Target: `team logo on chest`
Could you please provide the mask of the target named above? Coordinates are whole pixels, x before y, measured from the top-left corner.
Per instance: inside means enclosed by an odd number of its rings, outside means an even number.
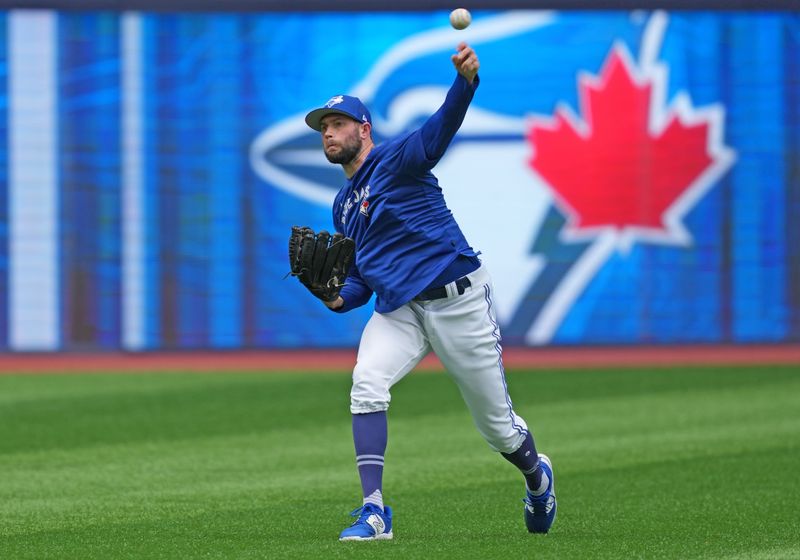
[[[347,221],[348,216],[354,205],[359,204],[359,212],[366,217],[368,217],[370,186],[367,185],[361,189],[355,189],[343,204],[341,215],[341,224],[344,225]]]

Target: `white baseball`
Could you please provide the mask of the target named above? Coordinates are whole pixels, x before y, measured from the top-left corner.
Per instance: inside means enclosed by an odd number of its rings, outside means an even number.
[[[452,11],[449,16],[450,22],[452,27],[458,30],[462,30],[469,26],[471,22],[471,14],[467,9],[463,8],[457,8]]]

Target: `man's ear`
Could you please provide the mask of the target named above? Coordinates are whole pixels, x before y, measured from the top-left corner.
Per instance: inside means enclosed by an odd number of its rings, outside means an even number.
[[[367,139],[371,137],[371,125],[369,122],[365,122],[363,123],[362,124],[361,131],[361,135],[362,139]]]

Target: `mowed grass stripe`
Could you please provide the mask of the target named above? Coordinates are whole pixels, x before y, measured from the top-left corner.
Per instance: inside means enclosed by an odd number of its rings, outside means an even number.
[[[800,493],[795,483],[798,455],[800,367],[757,368],[548,372],[509,372],[509,383],[516,407],[534,429],[539,447],[554,460],[560,515],[550,536],[527,535],[522,524],[522,482],[517,472],[482,443],[452,382],[443,374],[412,375],[394,389],[385,480],[387,501],[396,508],[395,542],[341,543],[335,540],[359,498],[350,431],[347,374],[170,374],[0,377],[0,558],[368,558],[377,554],[390,558],[747,558],[784,558],[800,556],[796,507]]]

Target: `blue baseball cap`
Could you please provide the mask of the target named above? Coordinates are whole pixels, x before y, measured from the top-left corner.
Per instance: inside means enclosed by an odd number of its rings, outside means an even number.
[[[358,98],[346,95],[336,95],[327,101],[323,107],[313,110],[306,115],[305,121],[308,126],[317,131],[321,130],[320,120],[330,114],[342,114],[359,122],[372,124],[370,112]]]

